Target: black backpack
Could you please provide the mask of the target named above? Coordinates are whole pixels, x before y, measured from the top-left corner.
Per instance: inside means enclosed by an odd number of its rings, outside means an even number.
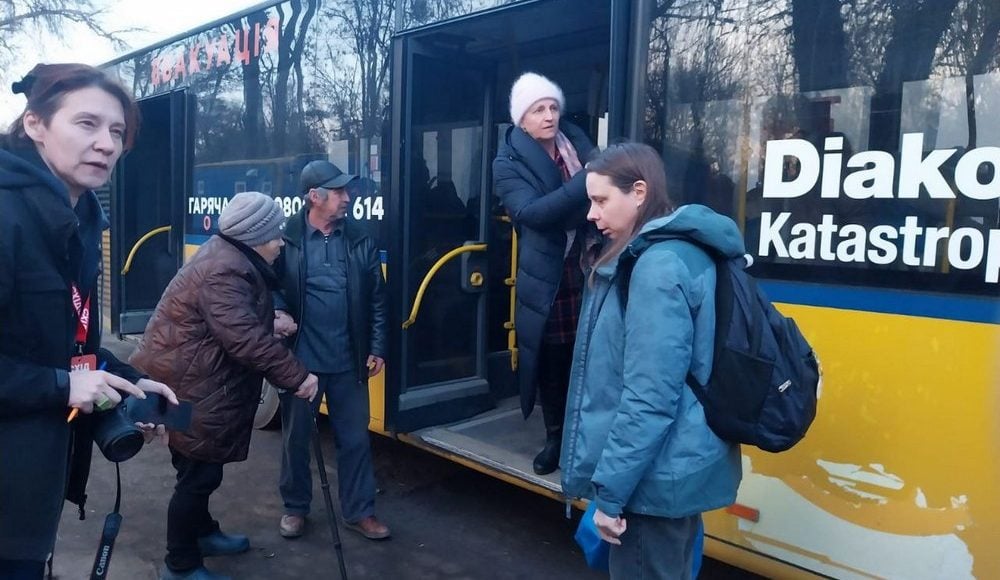
[[[653,232],[635,239],[619,259],[618,279],[622,305],[626,305],[631,271],[640,255],[653,244],[667,240],[678,240],[694,245],[709,255],[717,265],[715,345],[712,371],[707,384],[701,386],[689,371],[686,381],[704,408],[708,425],[722,440],[753,445],[766,451],[779,452],[790,448],[802,439],[816,414],[819,377],[818,362],[812,349],[792,320],[780,314],[759,288],[757,282],[746,271],[747,263],[743,257],[731,258],[722,255],[715,249],[688,238]]]

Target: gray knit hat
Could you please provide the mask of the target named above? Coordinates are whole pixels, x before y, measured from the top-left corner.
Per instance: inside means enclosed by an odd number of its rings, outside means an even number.
[[[233,197],[225,207],[222,212],[219,219],[219,229],[222,234],[241,242],[251,247],[261,245],[281,237],[285,228],[285,218],[282,211],[273,198],[262,193],[256,192],[241,192]]]

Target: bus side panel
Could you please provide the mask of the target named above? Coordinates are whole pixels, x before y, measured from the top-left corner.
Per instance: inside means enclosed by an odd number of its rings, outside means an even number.
[[[750,522],[721,511],[707,515],[706,524],[711,535],[838,578],[853,577],[941,578],[1000,577],[1000,561],[996,557],[996,530],[1000,528],[1000,480],[997,384],[1000,377],[1000,326],[807,306],[781,305],[781,310],[797,321],[821,359],[823,378],[818,417],[804,440],[787,453],[770,454],[744,446],[744,477],[737,502],[760,511],[759,522]]]

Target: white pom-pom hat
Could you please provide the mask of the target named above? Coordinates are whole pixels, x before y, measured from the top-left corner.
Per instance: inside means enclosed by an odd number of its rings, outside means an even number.
[[[529,72],[521,75],[513,84],[510,95],[510,112],[512,124],[519,125],[524,114],[533,104],[542,99],[551,98],[558,102],[560,111],[564,110],[565,104],[563,92],[557,85],[547,78],[538,74]]]

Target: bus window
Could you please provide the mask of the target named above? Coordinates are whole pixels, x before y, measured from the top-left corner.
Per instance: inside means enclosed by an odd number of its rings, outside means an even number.
[[[813,280],[900,288],[915,287],[972,294],[996,294],[1000,266],[1000,116],[1000,73],[995,42],[969,43],[960,40],[989,34],[988,19],[980,16],[987,2],[950,2],[904,17],[915,24],[954,19],[953,27],[887,26],[882,12],[821,10],[821,4],[796,3],[786,12],[779,1],[765,4],[761,13],[741,13],[758,5],[723,9],[713,3],[694,3],[655,12],[650,25],[643,138],[664,153],[672,195],[678,203],[703,203],[736,219],[746,235],[747,246],[766,276],[791,280],[806,275]],[[915,49],[922,55],[921,65],[912,65]],[[873,46],[886,47],[884,53],[868,49]],[[972,22],[967,32],[957,23]]]
[[[426,0],[404,0],[400,3],[403,7],[402,22],[402,29],[409,29],[436,23],[499,6],[516,2],[520,0],[467,0],[463,2],[430,2]]]
[[[677,2],[654,0],[643,22],[648,28],[642,93],[630,99],[642,105],[636,136],[663,152],[671,194],[678,203],[702,203],[731,216],[742,229],[763,288],[785,314],[794,317],[823,364],[823,387],[816,420],[803,442],[784,454],[767,454],[744,448],[743,479],[736,503],[760,512],[752,521],[738,517],[739,509],[706,515],[707,535],[830,577],[996,577],[1000,572],[995,551],[1000,457],[996,443],[1000,266],[1000,73],[997,3],[993,0],[838,2]]]

